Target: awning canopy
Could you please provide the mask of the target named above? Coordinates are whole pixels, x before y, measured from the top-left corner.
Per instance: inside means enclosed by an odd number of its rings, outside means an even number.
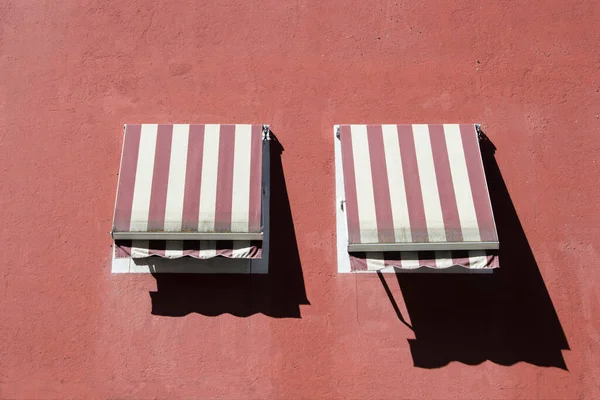
[[[341,143],[348,236],[348,252],[401,251],[493,250],[498,248],[498,239],[480,153],[475,125],[441,124],[415,125],[340,125],[339,132]]]
[[[191,255],[200,258],[207,258],[211,254],[229,256],[240,254],[252,257],[260,257],[260,243],[262,239],[261,205],[263,125],[237,125],[143,124],[126,125],[112,232],[117,245],[131,257],[154,255],[171,256]]]
[[[343,182],[338,188],[341,197],[340,214],[344,220],[346,229],[338,232],[347,238],[347,252],[349,271],[380,270],[386,268],[409,270],[427,268],[443,270],[457,266],[476,271],[490,270],[499,266],[497,252],[499,245],[478,142],[477,126],[473,124],[434,124],[390,125],[341,125],[336,128],[339,145],[340,173]]]

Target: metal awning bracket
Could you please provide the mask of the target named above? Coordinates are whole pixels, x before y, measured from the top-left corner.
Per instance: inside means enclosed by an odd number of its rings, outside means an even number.
[[[475,124],[475,127],[478,139],[481,140],[482,138],[482,133],[481,129],[480,124]]]
[[[270,129],[269,125],[263,124],[262,127],[263,136],[263,140],[271,140]]]

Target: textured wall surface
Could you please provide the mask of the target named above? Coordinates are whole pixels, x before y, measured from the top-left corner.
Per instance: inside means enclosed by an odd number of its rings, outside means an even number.
[[[201,2],[197,1],[0,1],[0,236],[5,260],[0,268],[0,397],[5,398],[305,398],[600,398],[600,269],[600,220],[598,216],[600,133],[600,1],[342,1],[274,0]],[[274,222],[282,234],[273,243],[275,264],[270,278],[218,277],[164,277],[110,274],[111,225],[124,122],[268,123],[284,148],[274,190]],[[337,275],[335,249],[333,123],[479,122],[497,151],[486,166],[500,230],[502,271],[492,277],[384,276],[390,296],[377,275]]]

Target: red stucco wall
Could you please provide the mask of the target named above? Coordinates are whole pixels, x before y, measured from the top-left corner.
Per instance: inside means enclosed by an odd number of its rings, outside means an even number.
[[[0,212],[3,264],[0,268],[0,397],[5,398],[357,398],[600,398],[600,297],[598,197],[600,115],[600,2],[592,1],[471,2],[467,1],[220,1],[216,2],[76,1],[0,1]],[[281,158],[286,191],[279,196],[281,213],[291,210],[294,229],[279,249],[279,275],[288,287],[300,287],[295,315],[268,311],[289,300],[286,287],[252,280],[199,277],[185,282],[146,275],[110,275],[110,229],[124,122],[244,122],[269,123],[285,149]],[[356,122],[479,122],[497,150],[489,171],[494,177],[495,209],[503,209],[505,264],[495,281],[434,277],[385,278],[401,314],[414,331],[400,321],[378,276],[337,275],[335,255],[334,177],[332,124]],[[302,269],[286,274],[285,252],[299,259]],[[154,305],[156,294],[176,296],[180,284],[185,296]],[[170,316],[186,305],[186,293],[196,301],[180,317]]]

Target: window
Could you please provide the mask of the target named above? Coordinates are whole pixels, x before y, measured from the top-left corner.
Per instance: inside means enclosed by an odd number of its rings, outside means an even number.
[[[213,265],[212,272],[266,272],[266,259],[263,255],[268,249],[269,130],[267,125],[241,125],[140,124],[125,126],[124,140],[112,231],[114,241],[113,272],[152,272],[151,266],[161,265],[164,272],[193,272],[185,268],[181,270],[180,265],[201,265],[191,262],[188,258],[204,260],[218,258],[202,265]],[[242,269],[231,267],[235,262],[220,262],[220,258],[244,260]],[[178,259],[184,257],[186,262],[175,264],[156,259]],[[222,271],[218,270],[219,264],[226,265]]]
[[[335,127],[338,266],[339,272],[371,271],[384,269],[393,270],[414,270],[426,267],[437,270],[460,266],[463,271],[489,271],[498,266],[497,251],[499,244],[480,153],[476,125],[450,124],[415,124],[411,125],[341,125]]]

